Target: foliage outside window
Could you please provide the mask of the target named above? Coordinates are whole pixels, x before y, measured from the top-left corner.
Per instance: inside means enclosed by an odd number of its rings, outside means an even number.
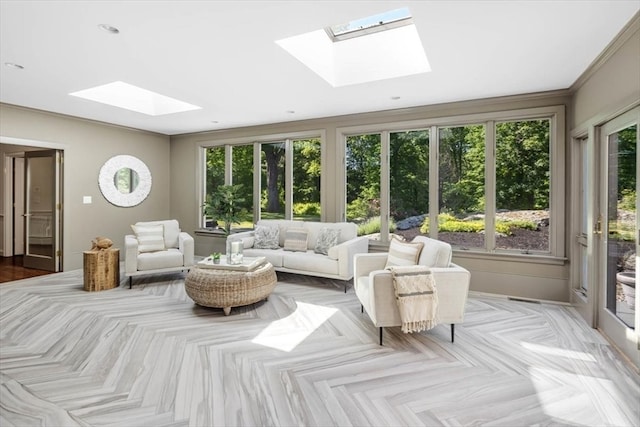
[[[525,252],[536,251],[549,251],[550,148],[549,139],[549,119],[518,121],[499,123],[495,125],[496,135],[496,249],[517,249]]]
[[[438,130],[439,142],[439,198],[438,239],[449,243],[453,246],[465,249],[472,248],[482,248],[485,244],[484,234],[485,226],[485,129],[484,125],[469,125],[457,127],[443,127]],[[428,232],[426,225],[422,227],[421,232]]]
[[[292,144],[293,146],[293,219],[313,221],[320,221],[321,217],[320,197],[321,193],[321,145],[319,139],[306,139],[302,140],[294,140]]]
[[[346,187],[346,220],[358,223],[360,236],[381,233],[380,240],[385,241],[387,234],[397,234],[409,240],[420,234],[446,241],[458,249],[542,254],[563,255],[562,225],[555,225],[556,232],[551,236],[553,221],[550,205],[554,196],[556,214],[563,215],[562,167],[562,147],[564,111],[561,107],[542,107],[532,109],[480,115],[484,117],[475,123],[458,125],[449,117],[447,125],[439,125],[436,118],[431,125],[411,130],[397,131],[375,128],[350,134],[345,131]],[[379,229],[388,218],[389,231]],[[553,155],[559,156],[555,167],[551,161]],[[437,152],[429,152],[437,146]]]
[[[381,171],[380,164],[381,134],[363,134],[348,136],[346,142],[346,213],[347,221],[356,222],[360,229],[359,233],[368,235],[380,232],[380,175]]]
[[[321,212],[320,200],[321,152],[320,138],[288,140],[274,142],[257,142],[250,144],[232,145],[228,151],[224,146],[209,147],[205,149],[206,164],[204,201],[213,195],[217,188],[225,184],[225,166],[231,164],[230,184],[239,185],[241,214],[238,222],[241,228],[251,228],[255,218],[291,218],[313,220],[319,220]],[[293,150],[291,169],[293,177],[292,182],[287,182],[287,150]],[[254,170],[254,148],[257,143],[260,147],[260,165],[258,171]],[[209,215],[205,215],[204,222],[206,227],[216,227],[216,220]],[[293,186],[290,190],[293,197],[293,203],[286,204],[287,185]],[[255,188],[256,176],[260,176],[260,188]],[[253,206],[256,196],[260,201],[259,208]],[[255,215],[255,209],[259,209],[259,215]],[[232,154],[226,158],[228,152]]]
[[[261,217],[265,219],[285,219],[285,142],[276,142],[274,143],[261,143]]]

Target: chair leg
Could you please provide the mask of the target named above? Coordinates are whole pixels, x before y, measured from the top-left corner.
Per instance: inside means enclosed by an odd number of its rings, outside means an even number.
[[[361,313],[364,313],[364,308],[362,304],[361,305]]]
[[[347,291],[347,283],[345,280],[344,285],[344,292],[346,295]]]
[[[132,289],[132,276],[129,276],[129,289]]]
[[[451,324],[451,341],[453,344],[454,340],[454,336],[455,324]]]
[[[379,329],[379,345],[383,346],[383,329],[381,326]]]

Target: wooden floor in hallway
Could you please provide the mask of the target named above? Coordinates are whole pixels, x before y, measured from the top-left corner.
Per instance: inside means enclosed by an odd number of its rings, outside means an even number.
[[[228,317],[221,310],[197,306],[184,292],[184,274],[141,276],[130,291],[123,277],[121,288],[89,293],[82,289],[82,270],[27,279],[0,286],[0,424],[4,426],[437,426],[505,425],[640,426],[640,377],[596,331],[588,327],[570,306],[521,302],[482,295],[469,295],[464,324],[457,325],[455,344],[449,341],[449,325],[440,325],[427,332],[405,335],[397,328],[386,329],[384,346],[378,345],[378,332],[361,309],[351,287],[343,294],[343,282],[280,273],[277,287],[267,301],[232,310]]]
[[[23,256],[19,255],[20,256],[4,257],[0,257],[0,284],[22,279],[50,274],[52,272],[41,270],[28,268],[24,267],[23,260]]]

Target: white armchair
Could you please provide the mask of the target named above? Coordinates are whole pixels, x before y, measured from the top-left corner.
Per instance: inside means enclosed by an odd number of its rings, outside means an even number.
[[[160,221],[139,222],[132,226],[136,235],[125,235],[125,274],[129,279],[129,286],[132,287],[132,276],[189,270],[194,264],[194,238],[187,233],[181,231],[177,220],[164,220]]]
[[[447,243],[422,236],[416,236],[413,242],[424,242],[417,264],[428,266],[432,272],[438,294],[438,315],[440,323],[451,323],[451,341],[454,342],[454,324],[463,322],[465,306],[469,289],[470,275],[469,271],[451,262],[452,252],[451,246]],[[384,327],[400,326],[402,324],[393,286],[391,272],[385,269],[387,258],[387,253],[355,254],[354,261],[354,286],[355,292],[361,304],[362,312],[366,311],[375,326],[379,328],[380,345],[382,345]]]

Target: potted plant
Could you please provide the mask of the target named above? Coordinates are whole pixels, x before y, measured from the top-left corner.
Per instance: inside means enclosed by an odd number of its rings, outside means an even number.
[[[213,262],[213,264],[219,264],[220,262],[221,257],[221,253],[217,252],[215,252],[211,254],[211,258]]]
[[[242,185],[226,185],[218,186],[215,191],[207,196],[205,204],[203,206],[204,214],[218,222],[219,228],[221,222],[224,223],[222,230],[227,237],[231,232],[232,224],[239,223],[245,210],[241,207],[245,200],[241,195]]]

